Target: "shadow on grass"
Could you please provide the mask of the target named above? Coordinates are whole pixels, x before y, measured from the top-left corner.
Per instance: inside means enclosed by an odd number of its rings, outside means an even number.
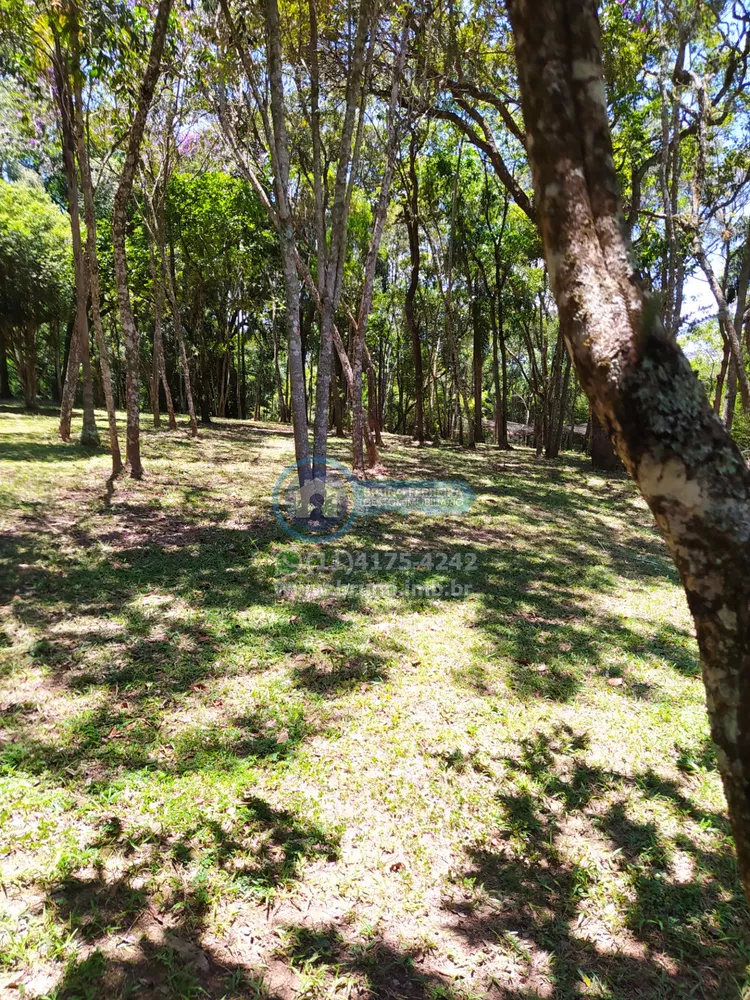
[[[261,900],[278,888],[289,885],[300,875],[300,865],[315,858],[336,859],[339,841],[318,827],[305,822],[290,811],[273,807],[259,796],[246,795],[230,827],[206,817],[176,837],[127,829],[118,816],[104,821],[94,846],[119,858],[115,877],[105,872],[103,862],[87,877],[62,877],[49,888],[46,906],[58,921],[76,935],[89,952],[84,959],[70,962],[59,985],[50,995],[53,1000],[94,999],[109,997],[269,997],[263,982],[263,969],[254,970],[232,961],[224,951],[219,956],[203,935],[212,900],[207,875],[210,863],[225,877],[224,892]],[[167,886],[159,901],[142,888],[144,879],[168,860],[180,886],[178,895]]]
[[[29,519],[0,544],[0,587],[11,601],[9,623],[39,635],[30,658],[63,693],[101,693],[101,702],[71,721],[64,745],[38,737],[34,713],[22,702],[8,706],[2,721],[13,742],[0,744],[6,766],[102,796],[127,771],[212,774],[248,761],[265,766],[284,764],[315,729],[304,713],[269,707],[164,737],[161,720],[214,680],[255,673],[282,661],[291,691],[326,700],[387,679],[394,651],[385,644],[365,654],[351,646],[352,618],[313,602],[277,602],[270,570],[259,559],[280,541],[268,500],[255,509],[249,526],[229,528],[230,503],[214,510],[210,528],[199,522],[212,502],[209,486],[188,483],[184,497],[200,511],[171,513],[159,501],[115,503],[116,529],[104,535],[74,527],[52,538],[48,521]],[[572,733],[527,739],[505,766],[519,780],[499,798],[507,834],[524,848],[474,844],[465,875],[484,884],[501,910],[459,901],[452,910],[457,932],[472,942],[522,935],[530,950],[553,955],[553,995],[561,1000],[592,994],[584,977],[606,981],[613,997],[732,996],[746,942],[738,926],[744,912],[730,854],[702,848],[688,832],[666,839],[649,817],[634,815],[614,795],[637,794],[643,802],[665,802],[679,820],[726,832],[724,817],[696,808],[680,787],[649,772],[629,777],[586,763],[584,738]],[[570,703],[590,678],[608,674],[612,655],[664,659],[683,675],[698,672],[690,634],[666,625],[649,634],[610,611],[585,605],[586,594],[612,595],[622,575],[636,588],[677,581],[660,540],[635,521],[631,484],[594,477],[586,497],[575,487],[584,470],[578,459],[538,466],[520,451],[506,458],[414,448],[397,471],[403,477],[465,476],[480,495],[476,510],[460,520],[392,516],[360,521],[345,547],[478,554],[479,572],[432,570],[429,581],[475,584],[475,626],[465,639],[490,646],[490,666],[501,666],[512,691],[519,697]],[[142,996],[264,996],[259,974],[202,939],[210,877],[226,877],[230,892],[260,898],[294,879],[305,860],[335,857],[336,839],[257,798],[247,797],[228,825],[207,816],[170,836],[130,829],[114,816],[99,841],[125,856],[125,874],[60,879],[49,894],[56,913],[95,950],[70,967],[55,997]],[[446,998],[453,995],[447,979],[418,970],[412,956],[377,938],[358,939],[343,925],[308,926],[301,922],[287,927],[284,960],[290,969],[356,977],[371,998]],[[586,864],[572,863],[558,844],[565,830],[555,800],[610,844],[611,860],[625,884],[630,954],[585,938],[578,922],[583,903],[595,893],[596,875]],[[138,883],[152,867],[162,870],[165,857],[179,875],[182,896],[163,909]],[[224,428],[203,433],[227,440],[212,459],[230,458],[232,440],[253,447],[276,428]],[[475,691],[492,694],[491,671],[476,663],[456,676]],[[711,747],[679,748],[684,771],[704,768]],[[676,883],[669,863],[676,847],[689,857],[695,875]],[[500,997],[530,998],[545,994],[532,985],[494,988]],[[399,603],[407,613],[437,606],[430,598],[406,596]],[[653,697],[651,689],[626,680],[623,697]],[[166,456],[175,441],[164,432],[149,438]],[[353,597],[338,608],[365,614],[366,599]],[[192,443],[183,441],[184,462],[204,460]],[[446,759],[457,770],[467,763]]]
[[[504,761],[517,790],[498,796],[506,821],[491,843],[477,843],[468,850],[469,866],[463,876],[480,889],[449,902],[455,930],[473,944],[509,940],[525,962],[529,988],[499,990],[502,997],[524,1000],[550,995],[562,1000],[585,996],[672,998],[738,996],[750,950],[747,911],[739,882],[726,817],[696,808],[676,784],[649,771],[631,776],[585,763],[586,738],[562,724],[552,732],[519,741],[519,754]],[[617,872],[623,892],[624,923],[603,921],[597,890],[600,866]],[[666,803],[679,829],[670,839],[649,813]],[[535,966],[545,955],[552,987],[535,978]],[[701,844],[700,831],[715,833],[712,849]],[[589,849],[574,862],[576,838]]]

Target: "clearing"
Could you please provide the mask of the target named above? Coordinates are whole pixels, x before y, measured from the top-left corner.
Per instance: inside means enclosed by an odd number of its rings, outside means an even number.
[[[627,479],[593,474],[583,456],[536,462],[530,450],[422,448],[388,436],[383,473],[405,479],[464,477],[478,494],[470,514],[451,518],[388,514],[359,520],[350,534],[323,548],[296,543],[278,527],[270,504],[274,481],[293,455],[291,434],[277,425],[218,421],[194,443],[185,434],[143,429],[145,480],[107,485],[108,458],[57,442],[55,418],[4,410],[0,426],[0,995],[56,998],[480,998],[739,998],[746,989],[750,941],[708,729],[695,643],[683,593],[647,510]],[[305,602],[304,586],[330,584],[326,570],[293,560],[309,551],[350,553],[356,569],[335,574],[342,583],[468,583],[470,595],[445,599],[382,589],[340,591]],[[372,570],[375,553],[408,553],[415,572]],[[348,462],[348,442],[331,440],[332,457]],[[281,601],[278,584],[301,587]]]

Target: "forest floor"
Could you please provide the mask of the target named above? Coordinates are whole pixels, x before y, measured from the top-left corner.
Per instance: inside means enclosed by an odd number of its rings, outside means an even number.
[[[372,553],[410,553],[419,581],[470,584],[471,594],[448,598],[379,590],[279,599],[276,585],[290,580],[291,554],[316,549],[285,536],[271,509],[272,486],[293,453],[289,430],[271,425],[218,421],[193,443],[184,431],[143,430],[145,479],[107,484],[108,456],[57,442],[53,416],[29,417],[5,408],[0,423],[0,996],[64,998],[341,998],[463,1000],[470,998],[739,998],[748,990],[749,936],[707,724],[696,648],[684,596],[649,513],[627,478],[595,475],[581,455],[537,462],[529,450],[422,448],[388,437],[382,472],[404,479],[465,477],[477,494],[472,511],[460,517],[390,514],[359,519],[350,533],[325,548],[371,560],[346,578],[403,583],[410,574],[372,570]],[[328,580],[320,570],[299,568],[297,582]],[[333,458],[348,461],[348,442],[331,440]]]

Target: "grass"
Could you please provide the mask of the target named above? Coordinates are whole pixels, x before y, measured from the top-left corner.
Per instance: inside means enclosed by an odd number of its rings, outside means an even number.
[[[324,550],[350,553],[337,571],[305,566],[310,547],[283,534],[270,507],[273,484],[294,453],[288,428],[220,421],[193,443],[184,431],[143,430],[145,480],[107,483],[108,457],[57,442],[54,418],[5,410],[0,423],[0,995],[54,998],[431,998],[728,998],[749,996],[750,940],[706,717],[695,643],[683,593],[647,510],[627,479],[599,477],[579,455],[537,462],[529,451],[419,449],[392,437],[383,453],[384,473],[403,479],[466,478],[478,496],[470,514],[448,518],[390,513],[358,520],[350,533]],[[387,581],[402,591],[349,589],[306,601],[297,585]],[[408,552],[419,571],[373,571],[372,553]],[[472,589],[461,598],[430,597],[406,584],[449,584],[452,579]],[[332,458],[347,462],[347,442],[331,441]]]

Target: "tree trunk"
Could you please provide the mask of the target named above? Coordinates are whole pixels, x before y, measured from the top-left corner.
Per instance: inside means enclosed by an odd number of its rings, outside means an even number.
[[[159,0],[148,62],[139,93],[135,114],[129,132],[126,155],[114,201],[113,220],[113,235],[115,283],[125,346],[126,362],[127,458],[130,465],[131,478],[140,479],[143,474],[140,452],[140,373],[139,369],[140,335],[136,327],[130,299],[125,241],[128,206],[145,126],[159,72],[166,36],[169,16],[173,0]]]
[[[728,432],[732,430],[735,413],[738,388],[737,368],[734,357],[730,357],[728,374],[726,384],[726,391],[724,403],[724,407],[722,419],[725,427]]]
[[[172,253],[172,267],[168,263],[166,253],[166,245],[164,227],[164,203],[162,198],[157,206],[157,240],[159,247],[161,261],[162,277],[171,309],[174,331],[177,339],[183,378],[184,388],[190,422],[191,437],[196,438],[198,434],[198,428],[194,403],[189,365],[186,350],[181,315],[177,299],[173,272],[174,258]]]
[[[596,410],[592,408],[590,415],[589,445],[592,467],[599,471],[606,472],[621,471],[623,466],[613,445],[607,430],[598,417]]]
[[[337,351],[334,355],[334,369],[332,373],[332,385],[334,412],[334,420],[336,437],[340,438],[344,438],[343,415],[343,405],[340,385],[342,373],[342,367]]]
[[[152,244],[150,251],[150,256],[154,296],[154,343],[153,347],[155,375],[154,382],[154,426],[159,427],[159,382],[163,386],[168,414],[168,421],[170,430],[177,430],[173,400],[166,373],[162,331],[164,307],[164,294],[163,273],[160,260],[158,261]]]
[[[374,443],[376,447],[381,447],[383,443],[382,439],[378,408],[377,391],[377,378],[370,354],[365,344],[367,375],[368,397],[368,422],[371,435],[374,439]],[[375,452],[375,462],[377,459],[377,452]]]
[[[696,627],[712,734],[728,805],[742,882],[750,901],[750,473],[740,453],[716,417],[684,354],[663,329],[657,304],[644,295],[630,261],[629,248],[621,215],[607,113],[598,24],[594,0],[509,0],[538,217],[561,327],[582,385],[656,519],[681,576]]]
[[[483,341],[481,323],[481,314],[479,300],[475,297],[471,307],[473,331],[473,372],[474,394],[474,440],[481,444],[484,440],[482,407],[483,385]]]
[[[305,392],[305,377],[300,328],[300,281],[297,272],[295,235],[289,203],[289,165],[282,72],[281,31],[277,0],[266,0],[265,9],[268,34],[268,57],[272,120],[275,140],[272,146],[278,210],[278,222],[285,293],[288,357],[291,385],[291,403],[296,459],[298,467],[298,479],[301,487],[312,477],[309,447]]]
[[[73,51],[74,65],[73,75],[75,96],[75,127],[77,151],[84,199],[84,214],[86,226],[86,256],[93,321],[102,377],[102,384],[108,418],[108,427],[113,476],[118,475],[123,469],[118,437],[115,407],[112,390],[112,382],[107,345],[104,336],[100,305],[100,294],[94,194],[84,127],[82,96],[82,85],[78,44],[78,34],[75,30]]]
[[[281,423],[287,423],[288,419],[285,402],[283,381],[281,375],[279,363],[279,347],[278,338],[274,321],[272,324],[272,329],[274,353],[274,368],[276,383],[279,413],[279,419]]]
[[[7,357],[8,347],[6,333],[3,323],[0,323],[0,399],[12,399],[10,388],[9,375]]]
[[[727,375],[728,366],[730,357],[730,346],[728,340],[724,337],[724,346],[721,364],[717,379],[713,407],[715,414],[719,416],[721,412],[721,406],[725,380]]]
[[[505,338],[503,306],[500,302],[499,313],[499,344],[501,355],[501,398],[500,431],[497,441],[499,449],[510,450],[511,446],[508,439],[508,384],[507,361],[507,350]]]
[[[36,327],[31,324],[27,324],[16,330],[13,339],[16,367],[21,386],[24,402],[24,408],[28,411],[34,413],[38,411],[37,398],[36,345]]]
[[[416,167],[417,147],[416,135],[412,134],[409,150],[409,185],[405,210],[411,265],[410,280],[406,292],[404,305],[406,324],[411,342],[415,376],[415,392],[416,396],[414,436],[422,445],[425,439],[424,422],[424,381],[419,324],[415,314],[415,298],[419,286],[420,262],[419,221],[418,217],[419,201],[419,181]]]
[[[76,146],[73,101],[70,86],[69,68],[59,37],[56,33],[54,39],[55,54],[53,63],[61,127],[63,155],[67,185],[74,265],[76,298],[76,320],[62,397],[59,434],[63,442],[70,439],[72,414],[78,377],[79,363],[83,366],[83,418],[80,443],[87,447],[97,447],[100,443],[94,412],[87,311],[89,288],[88,274],[81,236],[77,173],[75,159]]]
[[[571,360],[569,355],[566,350],[565,355],[565,365],[561,392],[558,403],[558,411],[556,415],[556,425],[554,441],[554,458],[559,455],[562,445],[564,429],[566,404],[568,395],[571,366]]]
[[[546,398],[547,414],[547,423],[545,447],[545,457],[549,459],[556,458],[559,453],[559,441],[557,432],[558,424],[562,426],[562,414],[560,413],[562,385],[562,357],[565,350],[564,347],[562,334],[559,333],[553,358],[551,381]]]

